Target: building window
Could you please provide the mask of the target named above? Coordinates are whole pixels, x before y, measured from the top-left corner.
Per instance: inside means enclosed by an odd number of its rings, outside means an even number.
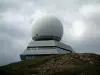
[[[53,46],[51,47],[35,47],[27,48],[27,50],[41,50],[46,49],[44,50],[49,49],[54,49],[58,48]]]
[[[26,60],[29,60],[34,59],[34,56],[26,56]]]
[[[69,50],[58,47],[57,46],[57,51],[60,53],[71,53]]]
[[[36,51],[37,50],[40,48],[36,47]]]

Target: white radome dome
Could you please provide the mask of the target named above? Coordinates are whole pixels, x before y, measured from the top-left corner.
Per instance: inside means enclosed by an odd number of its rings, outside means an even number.
[[[60,20],[53,16],[49,16],[47,15],[40,18],[41,19],[36,20],[32,28],[32,39],[35,40],[53,40],[51,39],[55,40],[60,41],[63,35],[63,27],[60,21]]]

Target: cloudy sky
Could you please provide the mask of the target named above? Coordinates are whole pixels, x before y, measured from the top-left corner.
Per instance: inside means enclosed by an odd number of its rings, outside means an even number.
[[[25,50],[28,44],[31,40],[31,29],[33,21],[43,15],[48,14],[53,15],[57,17],[60,19],[63,25],[64,29],[64,34],[62,40],[64,43],[71,45],[74,50],[79,53],[80,52],[87,52],[96,53],[100,54],[100,0],[0,0],[0,65],[8,64],[9,63],[13,62],[20,61],[20,59],[19,54]]]

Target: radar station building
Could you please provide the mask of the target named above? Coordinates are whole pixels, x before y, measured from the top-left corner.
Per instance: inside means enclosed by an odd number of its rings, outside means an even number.
[[[52,16],[47,16],[46,14],[46,16],[39,18],[41,19],[36,20],[32,28],[32,40],[27,47],[27,49],[22,53],[20,55],[21,60],[29,60],[37,58],[40,58],[45,56],[54,55],[63,54],[70,53],[74,53],[73,48],[72,50],[71,46],[67,45],[60,41],[62,39],[63,33],[63,27],[60,21],[60,19],[59,21],[56,17]]]

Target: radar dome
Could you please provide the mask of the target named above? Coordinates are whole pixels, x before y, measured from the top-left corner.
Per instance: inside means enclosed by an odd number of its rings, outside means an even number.
[[[55,40],[60,41],[63,35],[63,27],[60,21],[60,20],[53,16],[49,16],[47,15],[40,18],[41,19],[36,20],[32,28],[32,39],[36,41],[39,40]]]

